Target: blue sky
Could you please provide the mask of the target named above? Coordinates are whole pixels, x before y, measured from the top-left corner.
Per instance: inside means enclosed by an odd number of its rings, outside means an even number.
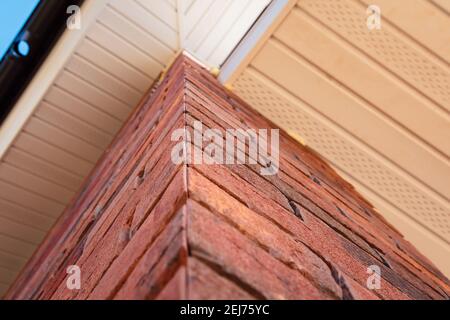
[[[0,59],[1,59],[12,42],[17,34],[20,30],[39,1],[40,0],[0,0]]]

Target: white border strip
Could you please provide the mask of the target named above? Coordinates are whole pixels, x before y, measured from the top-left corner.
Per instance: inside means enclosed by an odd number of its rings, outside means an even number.
[[[109,1],[110,0],[87,0],[81,8],[81,30],[68,30],[66,29],[52,50],[14,106],[0,128],[0,160],[1,160],[14,140],[33,113],[52,84],[71,56],[79,42],[81,41],[91,23],[93,23]]]
[[[241,41],[231,54],[226,60],[221,69],[218,79],[223,84],[227,83],[232,76],[239,67],[271,26],[279,15],[291,2],[290,0],[272,0],[268,7],[264,10],[262,14],[251,28],[245,37]]]

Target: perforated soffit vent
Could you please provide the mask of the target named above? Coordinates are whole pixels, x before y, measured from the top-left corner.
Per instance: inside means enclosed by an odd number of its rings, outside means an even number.
[[[380,30],[369,30],[366,25],[368,0],[302,0],[286,3],[280,17],[264,30],[252,30],[224,66],[221,80],[262,113],[297,138],[304,141],[321,154],[362,193],[411,241],[446,273],[450,275],[450,208],[448,194],[450,187],[450,120],[449,116],[450,102],[450,18],[443,8],[432,1],[384,0],[377,1],[382,13],[382,26]],[[252,32],[263,35],[255,42]],[[252,43],[251,49],[246,41]]]

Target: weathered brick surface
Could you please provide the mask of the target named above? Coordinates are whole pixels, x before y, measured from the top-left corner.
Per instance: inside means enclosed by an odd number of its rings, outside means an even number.
[[[194,121],[200,120],[205,128],[219,129],[223,133],[230,128],[252,129],[274,128],[273,124],[254,111],[237,97],[223,88],[208,72],[184,56],[179,56],[162,81],[147,94],[86,181],[83,188],[13,285],[7,295],[8,299],[449,299],[449,281],[370,206],[358,193],[311,150],[299,144],[282,131],[280,135],[280,168],[276,175],[264,176],[259,173],[264,164],[258,158],[256,164],[181,164],[175,165],[171,160],[171,150],[178,142],[171,139],[172,130],[181,128],[194,133]],[[81,270],[81,290],[68,290],[66,268],[76,264]],[[367,267],[377,265],[381,270],[381,288],[373,291],[367,288]],[[186,145],[198,151],[197,147],[187,141]],[[251,156],[247,144],[242,151]]]

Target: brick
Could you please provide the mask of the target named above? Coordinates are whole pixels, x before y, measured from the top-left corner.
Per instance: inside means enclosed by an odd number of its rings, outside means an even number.
[[[186,271],[186,267],[181,266],[175,274],[156,297],[155,300],[171,300],[186,299],[186,280],[187,276]]]
[[[239,283],[235,283],[231,280],[224,277],[214,270],[214,266],[209,266],[205,263],[194,257],[190,257],[188,260],[189,273],[188,277],[189,289],[188,295],[190,299],[197,300],[251,300],[256,298],[244,290],[239,286]]]
[[[176,142],[171,140],[172,131],[179,128],[192,131],[194,121],[201,120],[205,129],[268,129],[276,127],[230,91],[226,91],[210,73],[182,55],[172,65],[162,80],[149,90],[100,160],[80,191],[16,281],[6,296],[10,299],[369,299],[448,299],[450,292],[449,281],[364,199],[349,183],[344,180],[314,151],[298,143],[284,132],[280,130],[279,171],[275,176],[261,176],[262,163],[225,165],[172,164],[170,153]],[[82,271],[82,289],[70,291],[66,287],[66,267],[73,264],[79,265]],[[381,289],[367,289],[367,267],[374,264],[381,268]],[[249,156],[247,144],[243,151]]]
[[[187,253],[185,231],[184,226],[177,223],[172,223],[163,231],[156,241],[144,254],[127,278],[113,299],[154,299],[164,288],[176,273],[179,268],[186,265]]]
[[[240,231],[228,224],[192,200],[188,200],[188,244],[192,255],[222,270],[222,274],[235,281],[245,290],[256,298],[279,299],[331,299],[335,296],[321,291],[317,288],[298,271],[275,258],[260,246],[246,238]],[[276,274],[272,270],[277,270]]]
[[[179,172],[158,203],[155,207],[149,214],[147,218],[131,240],[129,244],[114,262],[110,266],[89,296],[89,298],[94,299],[109,298],[113,296],[139,259],[150,245],[152,245],[156,238],[167,226],[171,219],[175,219],[173,223],[177,228],[183,226],[182,204],[184,204],[186,195],[183,190],[184,182],[184,176],[183,172]]]

